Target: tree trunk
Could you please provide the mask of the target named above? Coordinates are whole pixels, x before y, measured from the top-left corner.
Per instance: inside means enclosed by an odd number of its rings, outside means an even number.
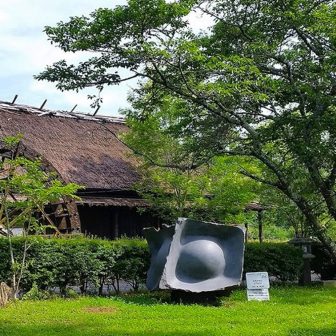
[[[248,241],[248,225],[249,224],[245,223],[245,230],[246,228],[245,235],[245,243],[249,242]]]
[[[316,236],[320,241],[326,249],[328,253],[334,264],[336,264],[336,246],[332,239],[327,236],[324,229],[319,222],[317,218],[312,211],[305,200],[301,197],[297,198],[295,196],[293,200],[297,205],[305,217],[307,221],[308,226],[311,228]]]
[[[260,151],[257,150],[253,152],[253,156],[259,160],[267,166],[275,175],[278,179],[278,183],[271,184],[276,187],[290,199],[295,203],[305,217],[308,225],[312,230],[314,234],[320,241],[326,249],[328,253],[334,264],[336,264],[336,245],[329,236],[328,237],[324,229],[319,222],[317,216],[316,216],[306,200],[303,196],[292,191],[291,184],[287,181],[286,177],[278,167],[277,165],[273,163],[271,159],[265,155]],[[318,173],[311,166],[309,169],[311,177],[318,191],[325,197],[322,192],[320,188],[322,184],[319,185],[319,175],[315,174]]]
[[[306,163],[306,165],[310,174],[310,176],[315,186],[320,192],[325,201],[329,214],[334,218],[332,219],[336,220],[336,200],[334,195],[333,186],[334,185],[329,179],[329,182],[324,180],[323,180],[317,167],[315,166],[311,163]]]
[[[263,241],[263,234],[262,217],[262,210],[259,210],[257,215],[258,221],[258,231],[259,243],[262,243]]]
[[[0,307],[2,307],[6,305],[13,297],[13,292],[11,288],[6,284],[3,282],[1,282],[0,285]]]

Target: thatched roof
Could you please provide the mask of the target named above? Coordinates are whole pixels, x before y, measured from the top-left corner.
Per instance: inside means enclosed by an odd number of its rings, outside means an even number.
[[[0,138],[10,135],[22,134],[25,151],[30,155],[39,156],[56,171],[65,182],[75,182],[87,188],[117,190],[131,190],[138,177],[135,168],[136,162],[129,149],[115,136],[126,131],[127,127],[120,118],[115,118],[99,116],[94,117],[82,114],[43,110],[27,106],[0,102]]]

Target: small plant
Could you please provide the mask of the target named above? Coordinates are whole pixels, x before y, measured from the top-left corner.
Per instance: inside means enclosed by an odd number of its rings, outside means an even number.
[[[25,300],[45,300],[49,299],[54,296],[56,295],[47,291],[39,289],[36,283],[34,282],[31,289],[25,294],[23,295],[22,299]]]
[[[33,233],[37,234],[42,233],[48,228],[57,230],[44,210],[44,206],[51,202],[56,202],[65,197],[69,197],[76,198],[75,194],[79,186],[71,183],[66,185],[57,179],[55,173],[46,171],[43,167],[42,163],[39,159],[29,160],[20,154],[22,135],[16,137],[12,136],[4,138],[1,142],[0,171],[0,224],[5,228],[8,244],[8,256],[11,268],[10,273],[11,277],[10,281],[14,299],[18,296],[21,281],[26,271],[28,263],[27,256],[28,252],[31,247],[32,240],[28,239],[28,235]],[[15,254],[12,239],[12,228],[21,226],[22,230],[23,242],[22,250]],[[36,216],[39,212],[40,217]]]
[[[67,288],[65,292],[65,297],[70,298],[78,298],[79,295],[78,294],[75,290],[71,288]]]

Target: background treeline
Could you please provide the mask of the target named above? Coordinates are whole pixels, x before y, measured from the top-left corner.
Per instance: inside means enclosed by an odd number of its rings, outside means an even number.
[[[50,238],[32,237],[29,241],[29,246],[26,265],[24,269],[21,286],[21,290],[25,292],[30,290],[34,286],[42,290],[47,290],[58,288],[62,294],[66,294],[67,289],[72,286],[78,286],[82,293],[93,293],[102,294],[104,290],[119,293],[121,280],[128,283],[134,291],[138,290],[141,284],[145,284],[146,274],[150,261],[150,256],[146,242],[141,239],[121,239],[114,241],[81,237],[69,238]],[[294,281],[298,279],[302,263],[302,251],[286,243],[246,243],[244,272],[257,271],[266,271],[281,281]],[[9,261],[7,239],[0,239],[0,281],[10,283],[12,268]],[[15,238],[12,243],[18,256],[22,250],[24,242],[22,238]],[[321,252],[314,264],[319,268],[323,265],[323,253]],[[315,270],[321,272],[320,268]]]

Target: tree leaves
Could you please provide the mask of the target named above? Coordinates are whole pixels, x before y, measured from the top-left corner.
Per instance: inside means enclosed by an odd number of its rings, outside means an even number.
[[[336,220],[335,176],[336,160],[334,121],[336,84],[335,67],[336,53],[335,18],[336,5],[334,1],[290,0],[273,1],[231,0],[166,2],[162,0],[138,1],[130,0],[126,6],[120,6],[113,9],[100,9],[87,18],[71,18],[69,22],[47,29],[48,37],[65,50],[74,52],[83,50],[95,52],[98,56],[76,66],[60,63],[48,68],[36,78],[57,81],[61,89],[78,89],[95,84],[100,91],[104,85],[115,85],[128,78],[121,75],[125,69],[142,81],[136,92],[133,111],[127,113],[130,117],[141,122],[161,110],[160,123],[162,135],[155,134],[156,141],[172,140],[175,156],[169,158],[175,161],[174,166],[182,164],[184,168],[200,165],[213,156],[228,154],[252,156],[262,164],[265,176],[249,176],[277,188],[297,206],[306,218],[308,224],[322,242],[327,245],[336,263],[336,248],[326,234],[320,223],[322,212],[332,220]],[[187,15],[194,9],[213,19],[213,27],[196,35],[188,25]],[[157,146],[152,162],[163,161],[162,152]]]

